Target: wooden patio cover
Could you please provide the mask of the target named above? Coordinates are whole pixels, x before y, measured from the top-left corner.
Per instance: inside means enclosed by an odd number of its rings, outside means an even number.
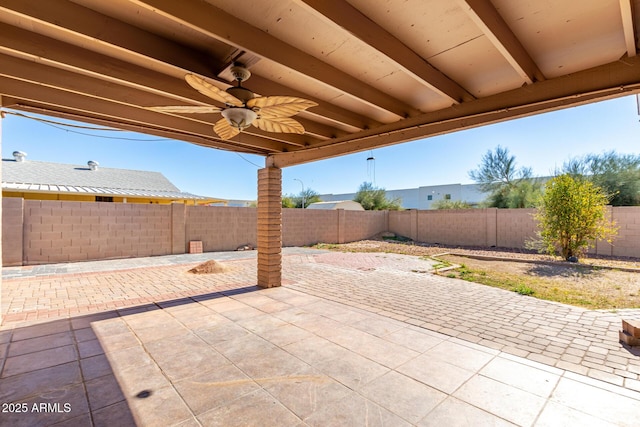
[[[0,0],[0,107],[114,127],[186,141],[209,147],[265,156],[269,170],[423,138],[490,123],[640,92],[640,58],[636,57],[640,24],[634,12],[640,7],[640,0],[347,0]],[[220,114],[186,114],[154,112],[144,107],[171,105],[208,106],[216,103],[187,85],[183,77],[191,72],[223,90],[232,84],[229,68],[235,62],[246,64],[253,76],[243,85],[260,95],[287,95],[309,99],[319,104],[295,116],[307,131],[303,134],[270,133],[251,127],[230,140],[219,139],[212,129]],[[277,176],[266,174],[264,182],[277,183]],[[273,210],[277,194],[269,204]],[[279,214],[265,211],[267,217]]]

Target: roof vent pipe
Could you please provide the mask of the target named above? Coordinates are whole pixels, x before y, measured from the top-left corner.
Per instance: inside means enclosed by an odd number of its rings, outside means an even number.
[[[90,169],[94,171],[98,169],[99,163],[95,161],[91,160],[87,162],[87,163],[90,168]]]
[[[12,153],[16,162],[24,162],[24,160],[27,155],[27,153],[20,151],[15,151]]]

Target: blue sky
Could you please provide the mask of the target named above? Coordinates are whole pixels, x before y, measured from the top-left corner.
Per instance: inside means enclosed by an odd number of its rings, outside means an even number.
[[[640,125],[635,95],[458,132],[446,135],[287,168],[283,169],[283,194],[296,194],[302,189],[299,180],[320,194],[355,192],[362,182],[373,180],[375,168],[375,185],[389,190],[441,184],[472,183],[467,172],[476,168],[486,152],[500,145],[509,149],[521,166],[532,167],[535,176],[551,175],[553,170],[572,157],[612,150],[626,154],[640,154]],[[106,132],[56,127],[10,114],[2,122],[2,158],[12,158],[12,151],[19,150],[28,153],[28,159],[33,160],[85,165],[88,160],[96,160],[104,167],[157,171],[162,173],[181,190],[200,195],[234,199],[255,199],[257,190],[257,169],[265,164],[261,156],[243,155],[201,147],[188,143],[128,132]],[[372,155],[376,161],[366,161]],[[47,118],[59,122],[63,120]]]

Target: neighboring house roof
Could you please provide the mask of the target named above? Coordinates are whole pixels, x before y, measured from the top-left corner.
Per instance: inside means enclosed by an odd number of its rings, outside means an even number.
[[[14,191],[68,193],[92,195],[110,195],[175,199],[208,200],[213,198],[182,192],[159,172],[142,171],[99,167],[95,170],[85,166],[26,160],[21,162],[10,159],[2,159],[2,190]]]
[[[361,204],[352,200],[345,200],[341,201],[337,201],[317,202],[310,204],[306,209],[318,209],[333,210],[337,209],[352,210],[364,210]]]

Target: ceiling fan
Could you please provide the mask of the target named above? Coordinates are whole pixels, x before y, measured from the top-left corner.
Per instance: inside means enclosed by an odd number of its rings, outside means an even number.
[[[315,102],[300,98],[288,96],[257,96],[250,90],[242,86],[242,82],[246,81],[251,75],[250,71],[242,65],[236,64],[229,69],[238,84],[225,90],[220,89],[194,74],[186,74],[185,79],[188,84],[202,94],[224,104],[224,108],[209,106],[169,106],[145,107],[156,112],[177,113],[221,113],[223,118],[214,124],[214,131],[221,139],[226,140],[232,138],[251,125],[268,132],[301,134],[305,133],[304,126],[290,117],[310,107],[317,106]]]

